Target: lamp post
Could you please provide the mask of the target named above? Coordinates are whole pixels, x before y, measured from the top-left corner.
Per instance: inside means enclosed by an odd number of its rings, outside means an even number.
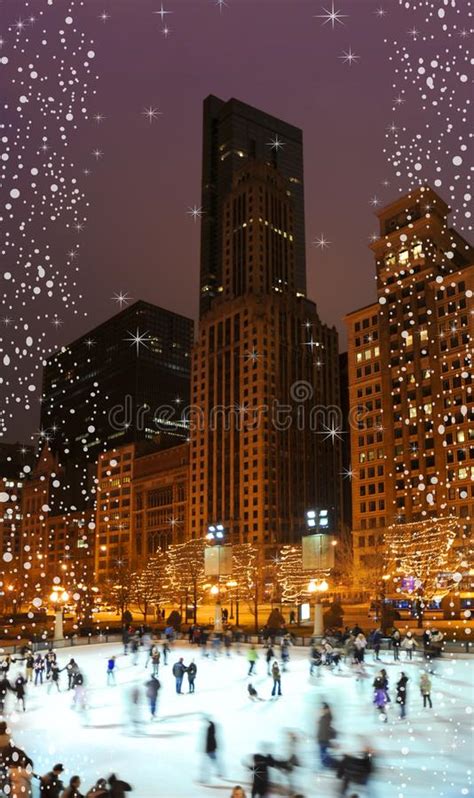
[[[216,601],[215,603],[214,626],[214,633],[223,633],[222,615],[222,611],[220,599],[220,590],[218,585],[213,585],[210,589],[211,595],[215,596]]]
[[[50,600],[54,606],[55,620],[54,635],[53,640],[64,640],[63,625],[63,609],[64,605],[69,599],[69,594],[63,588],[55,587],[50,596]]]
[[[313,636],[318,637],[322,636],[324,631],[323,616],[323,608],[320,600],[320,596],[329,589],[328,583],[324,580],[317,582],[314,579],[309,582],[307,590],[310,594],[314,596],[314,615]]]
[[[235,588],[238,588],[238,582],[235,580],[229,580],[227,583],[227,587],[231,589],[230,598],[231,602],[230,607],[230,619],[234,619],[234,593],[231,591]],[[239,622],[239,605],[238,590],[236,590],[235,597],[236,620],[237,626]]]

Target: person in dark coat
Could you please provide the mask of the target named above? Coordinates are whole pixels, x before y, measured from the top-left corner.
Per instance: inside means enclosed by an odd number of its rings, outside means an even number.
[[[176,682],[176,693],[181,695],[182,691],[181,689],[184,675],[187,670],[182,657],[181,659],[173,665],[172,673],[175,678]]]
[[[323,767],[331,767],[334,765],[334,761],[329,752],[330,745],[336,734],[332,724],[333,720],[331,709],[327,703],[323,703],[321,710],[317,728],[317,738],[320,754],[320,760]]]
[[[26,690],[25,688],[26,684],[26,680],[23,675],[19,674],[16,679],[13,688],[16,694],[17,700],[22,706],[24,712],[26,709],[25,700]]]
[[[218,759],[218,748],[216,728],[215,723],[209,719],[206,721],[207,725],[205,731],[204,755],[201,782],[206,784],[210,766],[214,766],[218,777],[222,777],[222,776]]]
[[[394,659],[395,661],[399,660],[400,656],[401,637],[400,633],[398,629],[394,629],[394,630],[391,636],[392,646]]]
[[[66,670],[68,679],[68,690],[73,689],[76,674],[79,672],[79,666],[72,657],[65,667],[60,670]]]
[[[80,776],[76,775],[71,778],[69,782],[69,786],[65,789],[60,798],[83,798],[82,792],[80,794],[79,788],[81,784]]]
[[[55,685],[58,692],[60,692],[59,682],[60,676],[59,677],[60,671],[59,666],[55,663],[51,665],[50,680],[48,686],[48,693],[50,690],[52,685]]]
[[[269,767],[274,766],[274,761],[272,755],[256,754],[253,755],[253,763],[251,767],[252,773],[252,787],[251,798],[266,798],[269,794]]]
[[[349,755],[345,755],[339,764],[337,774],[342,781],[340,795],[345,796],[349,787],[352,783],[360,785],[367,785],[370,779],[374,769],[373,758],[373,752],[367,747],[359,756]]]
[[[406,717],[407,686],[409,679],[404,672],[401,672],[400,678],[396,685],[396,690],[397,694],[396,701],[400,707],[400,718],[402,719]]]
[[[41,798],[60,798],[61,793],[64,789],[64,785],[60,777],[64,770],[63,764],[59,763],[54,766],[52,770],[43,776],[40,777],[40,794]]]
[[[3,715],[4,713],[6,698],[9,690],[13,690],[7,678],[3,675],[0,679],[0,715]]]
[[[156,676],[152,675],[150,679],[146,684],[146,692],[150,708],[151,719],[155,717],[156,713],[156,709],[159,691],[161,687],[161,683]]]
[[[111,774],[108,780],[109,790],[109,794],[110,798],[126,798],[125,793],[127,792],[131,792],[133,789],[130,784],[124,781],[118,779],[115,774]]]
[[[187,672],[189,689],[188,693],[195,693],[195,680],[197,673],[197,667],[193,659],[187,668]]]
[[[274,651],[271,645],[269,645],[267,649],[266,655],[267,671],[267,675],[271,675],[271,666],[270,664],[272,660],[273,660],[275,656]]]

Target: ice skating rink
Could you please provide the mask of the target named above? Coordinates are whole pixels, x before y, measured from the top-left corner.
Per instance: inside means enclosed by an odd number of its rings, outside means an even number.
[[[433,710],[423,709],[418,683],[422,660],[394,663],[391,654],[382,652],[382,663],[373,663],[371,651],[366,658],[366,676],[358,681],[348,665],[338,673],[323,667],[321,678],[309,677],[308,650],[292,648],[288,672],[282,674],[282,698],[271,699],[272,679],[266,675],[265,650],[260,648],[256,675],[250,679],[264,701],[252,703],[247,694],[247,647],[227,658],[223,652],[218,659],[202,658],[200,649],[180,643],[174,645],[167,667],[161,664],[159,674],[161,685],[157,718],[151,722],[143,686],[151,672],[145,668],[145,652],[141,652],[136,666],[118,643],[58,650],[59,667],[64,667],[72,654],[86,677],[87,709],[83,712],[72,708],[72,692],[68,692],[66,672],[61,673],[61,693],[46,684],[35,687],[28,685],[25,714],[15,709],[14,695],[8,696],[8,719],[14,741],[33,759],[35,772],[44,773],[58,761],[65,764],[64,782],[77,772],[83,780],[81,790],[84,794],[98,778],[114,772],[133,785],[133,798],[190,798],[217,795],[227,798],[235,784],[242,784],[250,797],[250,773],[245,764],[250,754],[271,751],[277,759],[288,757],[288,729],[299,733],[298,754],[300,765],[293,774],[293,790],[309,798],[338,796],[341,782],[330,772],[321,770],[315,737],[319,708],[323,700],[331,704],[337,733],[335,755],[358,751],[367,743],[376,750],[376,773],[367,792],[355,786],[347,794],[380,798],[451,798],[474,795],[471,784],[473,764],[472,710],[474,693],[474,658],[446,656],[436,663],[432,683]],[[210,717],[216,722],[222,777],[203,771],[204,719]],[[388,707],[388,723],[382,724],[372,704],[372,682],[377,668],[387,667],[392,702]],[[183,682],[184,695],[176,695],[172,665],[182,655],[186,665],[194,657],[198,668],[195,694],[187,695],[187,676]],[[395,698],[395,683],[402,669],[409,675],[407,719],[400,722]],[[289,795],[287,776],[273,769],[271,796]],[[106,670],[108,657],[117,654],[117,685],[107,687]],[[137,708],[130,700],[135,686],[140,687],[141,703]],[[8,675],[11,682],[24,663],[14,663]]]

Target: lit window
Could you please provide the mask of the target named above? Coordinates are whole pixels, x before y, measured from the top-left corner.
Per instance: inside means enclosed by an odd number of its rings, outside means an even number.
[[[405,338],[405,345],[408,347],[413,345],[413,336],[412,334],[408,334]]]
[[[464,442],[465,440],[465,431],[463,430],[458,430],[457,433],[457,442]]]
[[[373,354],[374,354],[374,357],[378,357],[380,354],[380,348],[379,346],[375,346]]]
[[[427,341],[428,339],[428,330],[424,329],[423,328],[420,332],[420,341]]]
[[[356,362],[358,363],[362,361],[362,353],[360,352],[359,351],[356,355]]]
[[[423,409],[426,414],[431,415],[432,413],[432,403],[428,403],[423,405]]]
[[[417,410],[416,407],[410,407],[409,410],[409,417],[412,418],[416,418],[417,414]]]
[[[416,258],[424,257],[424,255],[421,242],[419,243],[414,246],[412,251],[413,253],[413,257]]]
[[[401,250],[399,254],[399,263],[407,263],[409,259],[409,254],[408,250]]]
[[[458,471],[458,477],[461,481],[461,479],[466,479],[468,475],[468,473],[467,468],[460,468]],[[472,467],[471,466],[471,470],[473,473],[474,475],[474,468]]]

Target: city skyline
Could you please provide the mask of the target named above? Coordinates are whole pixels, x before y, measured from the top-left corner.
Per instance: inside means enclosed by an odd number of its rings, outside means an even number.
[[[78,182],[89,204],[86,220],[75,233],[53,232],[50,240],[55,263],[61,269],[68,253],[79,247],[66,271],[76,273],[76,311],[58,302],[54,318],[42,319],[43,299],[35,299],[31,324],[36,334],[42,332],[41,351],[51,352],[113,314],[114,304],[122,297],[141,298],[196,319],[199,271],[201,104],[206,94],[238,98],[303,129],[305,147],[308,296],[315,300],[326,323],[336,324],[344,339],[343,315],[352,307],[367,304],[373,297],[371,259],[366,246],[376,226],[373,211],[408,190],[412,179],[436,178],[435,159],[423,158],[423,170],[410,179],[405,161],[396,177],[391,159],[402,136],[412,140],[426,117],[413,76],[402,87],[394,72],[405,48],[411,64],[419,56],[430,57],[429,31],[438,32],[433,14],[418,36],[408,31],[420,29],[419,10],[402,11],[393,4],[378,16],[376,3],[349,1],[343,4],[341,22],[327,22],[315,3],[275,3],[271,9],[272,36],[266,40],[265,57],[259,45],[268,30],[265,4],[229,3],[219,10],[210,3],[187,2],[166,8],[167,37],[150,1],[135,14],[133,5],[125,1],[100,18],[88,3],[75,17],[95,43],[92,66],[99,76],[88,102],[89,122],[80,125],[68,149],[77,167]],[[11,319],[4,333],[15,342],[20,338],[20,315],[7,283],[3,318]],[[30,396],[32,411],[22,414],[21,428],[35,429],[38,382],[35,374],[36,395]],[[40,25],[26,21],[17,42],[34,42],[40,31]],[[462,38],[463,14],[453,17],[454,32],[441,35]],[[9,421],[8,441],[18,437],[19,417]],[[427,120],[440,139],[441,123],[433,110]],[[14,23],[17,4],[7,0],[3,7]],[[17,35],[13,26],[2,47],[5,54]],[[140,40],[141,59],[135,59],[128,48]],[[449,180],[445,176],[440,193],[450,202]],[[7,83],[7,102],[14,99],[16,89]],[[452,144],[460,118],[444,142]],[[341,55],[350,50],[356,57],[349,63]],[[96,274],[100,274],[99,290],[91,290]],[[28,5],[33,15],[40,5],[36,0]],[[466,84],[456,81],[456,92],[463,91]],[[47,11],[54,20],[58,8]],[[243,45],[247,57],[239,59]]]

